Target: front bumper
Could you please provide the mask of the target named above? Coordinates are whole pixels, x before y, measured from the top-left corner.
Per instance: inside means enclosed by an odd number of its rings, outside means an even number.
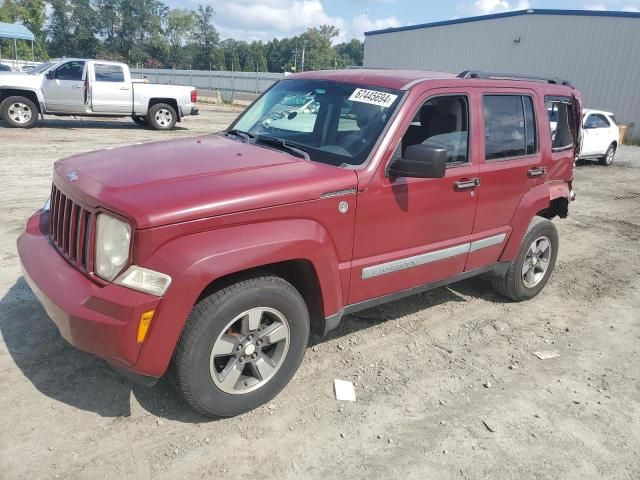
[[[137,373],[135,367],[142,345],[136,341],[138,323],[142,313],[157,309],[161,299],[157,297],[112,284],[104,286],[98,285],[69,264],[50,243],[48,236],[48,213],[38,213],[29,219],[25,232],[19,237],[17,245],[24,278],[64,338],[75,347],[100,357],[122,370]]]

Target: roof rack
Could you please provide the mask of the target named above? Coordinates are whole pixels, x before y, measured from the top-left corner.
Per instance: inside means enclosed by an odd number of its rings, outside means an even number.
[[[573,86],[569,81],[554,77],[549,77],[500,73],[467,70],[460,73],[457,77],[463,79],[475,78],[478,79],[507,79],[529,81],[534,81],[573,87]]]

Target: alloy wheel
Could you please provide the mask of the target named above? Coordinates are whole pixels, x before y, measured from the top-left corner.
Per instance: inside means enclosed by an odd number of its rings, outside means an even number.
[[[267,307],[257,307],[243,312],[228,323],[214,343],[210,357],[210,372],[212,380],[219,389],[228,394],[245,394],[260,388],[275,375],[285,360],[290,345],[290,328],[287,320],[281,312]]]
[[[160,108],[156,113],[155,116],[156,123],[162,127],[166,127],[170,125],[173,119],[173,115],[169,110]]]
[[[31,108],[27,105],[21,102],[16,102],[8,106],[8,115],[11,120],[18,124],[23,124],[27,123],[31,120],[32,116],[32,112]]]
[[[550,239],[545,236],[541,236],[534,240],[531,244],[524,259],[522,270],[522,279],[525,287],[532,288],[539,284],[543,279],[548,271],[553,248]]]

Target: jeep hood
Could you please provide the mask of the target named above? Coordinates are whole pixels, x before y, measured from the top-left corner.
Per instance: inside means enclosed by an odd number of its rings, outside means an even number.
[[[133,220],[137,228],[146,228],[279,205],[317,199],[324,193],[356,187],[357,177],[354,171],[307,161],[276,150],[214,135],[201,137],[134,145],[82,154],[56,162],[54,169],[54,180],[57,186],[92,207],[100,207],[113,211]]]

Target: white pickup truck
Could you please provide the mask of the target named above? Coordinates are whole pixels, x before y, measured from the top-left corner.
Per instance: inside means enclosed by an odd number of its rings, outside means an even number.
[[[194,87],[152,84],[132,79],[128,66],[122,63],[98,60],[65,58],[49,61],[26,73],[3,72],[0,76],[0,118],[6,126],[26,128],[33,126],[40,115],[49,114],[60,116],[130,116],[138,125],[148,125],[159,130],[170,130],[184,116],[197,114],[197,92]]]

